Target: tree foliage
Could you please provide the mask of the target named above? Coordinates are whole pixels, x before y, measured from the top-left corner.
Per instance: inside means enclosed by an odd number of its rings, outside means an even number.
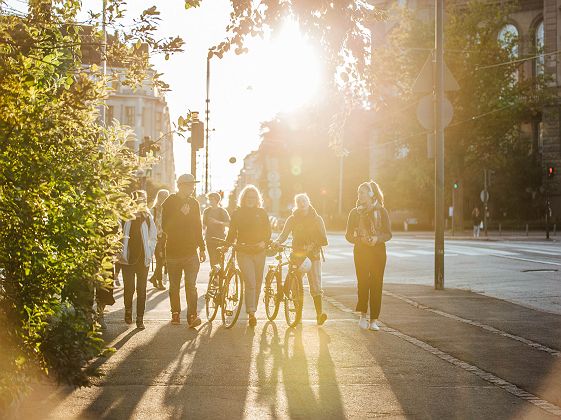
[[[530,125],[536,120],[546,98],[544,77],[524,73],[524,63],[518,53],[521,40],[511,36],[499,37],[499,33],[509,21],[509,15],[516,10],[516,5],[479,1],[475,0],[465,4],[451,3],[447,7],[444,34],[445,61],[460,86],[459,92],[446,92],[454,108],[454,117],[445,132],[445,145],[447,185],[452,186],[452,180],[461,180],[462,191],[469,197],[476,197],[482,188],[483,168],[494,169],[501,182],[515,184],[517,189],[506,202],[496,204],[513,210],[526,201],[526,188],[535,187],[539,180],[536,175],[531,138],[522,132],[522,128]],[[431,209],[433,203],[425,198],[433,195],[432,178],[433,166],[427,158],[427,130],[422,129],[417,120],[416,109],[422,94],[414,93],[412,87],[425,61],[431,56],[434,45],[434,21],[420,17],[412,10],[403,9],[392,12],[394,25],[384,45],[378,44],[373,55],[372,79],[373,101],[378,113],[379,151],[390,150],[394,164],[381,174],[390,200],[395,207]],[[403,176],[395,176],[397,167]]]
[[[84,48],[84,28],[74,22],[81,6],[79,1],[35,1],[30,2],[30,12],[22,16],[0,1],[0,322],[2,333],[0,349],[0,411],[14,401],[32,377],[41,372],[59,381],[78,386],[88,385],[90,376],[97,373],[87,368],[87,361],[104,351],[104,344],[92,316],[93,292],[95,286],[108,286],[113,253],[118,247],[117,221],[131,216],[135,209],[128,193],[138,168],[149,163],[150,158],[142,161],[125,147],[130,131],[116,124],[106,129],[99,121],[99,110],[107,93],[107,85],[99,66],[83,66],[81,58]],[[113,50],[109,50],[108,60],[131,64],[131,82],[145,78],[148,62],[133,51],[137,42],[148,42],[154,50],[167,54],[180,47],[179,40],[154,41],[149,16],[157,16],[155,8],[143,13],[141,24],[125,35],[116,35],[122,42]],[[109,25],[118,24],[122,2],[111,1]],[[92,31],[99,36],[88,40],[88,46],[100,49],[101,39],[95,23]]]

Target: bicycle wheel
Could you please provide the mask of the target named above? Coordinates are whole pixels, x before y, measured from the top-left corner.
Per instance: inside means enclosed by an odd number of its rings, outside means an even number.
[[[299,323],[302,317],[303,301],[303,290],[302,279],[293,274],[287,274],[286,282],[284,294],[285,317],[289,327],[294,327]]]
[[[217,314],[221,301],[220,296],[220,274],[218,271],[212,270],[210,274],[207,289],[205,296],[205,303],[206,315],[209,322],[212,322],[215,318]]]
[[[281,292],[279,286],[280,282],[278,277],[280,277],[280,273],[278,273],[274,270],[270,270],[267,274],[265,278],[264,301],[267,316],[270,321],[272,321],[276,319],[280,306],[280,300]]]
[[[223,288],[222,309],[222,320],[226,328],[230,328],[234,326],[240,314],[243,301],[243,286],[241,278],[241,274],[239,270],[235,270],[225,281]]]

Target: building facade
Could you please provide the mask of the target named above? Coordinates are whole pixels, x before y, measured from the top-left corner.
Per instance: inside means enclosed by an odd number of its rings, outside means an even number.
[[[127,143],[132,150],[139,154],[142,143],[149,140],[159,145],[159,150],[156,154],[160,160],[146,173],[146,180],[157,188],[167,188],[174,191],[175,185],[175,171],[173,147],[173,136],[171,126],[169,109],[164,94],[160,92],[147,81],[134,89],[122,83],[125,70],[118,68],[110,68],[107,72],[113,74],[112,90],[106,102],[106,120],[108,124],[116,120],[122,125],[130,127],[134,134]]]

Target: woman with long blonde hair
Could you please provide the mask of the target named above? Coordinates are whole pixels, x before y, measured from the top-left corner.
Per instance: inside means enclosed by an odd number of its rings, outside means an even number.
[[[345,238],[354,245],[354,258],[358,287],[358,301],[356,307],[356,311],[361,313],[359,324],[361,329],[380,330],[377,322],[381,308],[383,280],[386,263],[386,248],[385,243],[392,238],[390,221],[388,213],[384,206],[384,197],[379,185],[373,181],[361,183],[358,189],[358,197],[356,207],[349,213]],[[370,319],[367,318],[367,312],[370,307]]]
[[[232,214],[228,235],[226,239],[227,243],[236,243],[239,247],[237,253],[237,258],[245,288],[245,301],[246,311],[249,316],[249,326],[254,327],[257,322],[255,315],[257,308],[263,278],[266,255],[265,248],[271,236],[271,229],[268,215],[263,206],[263,200],[260,191],[253,185],[246,185],[239,195],[238,205]]]

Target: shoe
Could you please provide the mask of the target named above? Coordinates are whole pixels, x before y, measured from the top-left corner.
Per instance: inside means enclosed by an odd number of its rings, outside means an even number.
[[[132,324],[132,311],[125,311],[125,313],[124,320],[126,324]]]
[[[162,284],[161,280],[158,285],[155,287],[159,290],[164,291],[166,290],[166,287]]]
[[[380,328],[377,323],[377,320],[373,320],[370,322],[369,329],[369,330],[374,331],[379,331],[380,329]]]
[[[361,316],[360,320],[359,321],[359,326],[360,328],[365,330],[369,328],[369,322],[366,317],[367,316]]]
[[[317,317],[317,324],[321,326],[322,325],[325,323],[328,317],[327,318],[327,314],[323,313]]]
[[[115,287],[120,287],[121,285],[120,281],[117,279],[115,281]]]
[[[136,321],[136,325],[138,329],[143,330],[145,329],[145,326],[143,322],[143,318],[141,317],[137,317]]]
[[[201,325],[202,322],[200,318],[196,315],[190,315],[188,319],[188,322],[189,328],[195,328],[200,325]]]
[[[149,281],[153,286],[154,288],[158,288],[158,286],[156,278],[153,275],[149,280]]]
[[[180,323],[180,314],[178,313],[172,313],[172,315],[171,324],[175,325],[179,325]]]
[[[251,327],[255,327],[257,324],[257,320],[255,316],[253,315],[249,315],[249,326]]]

